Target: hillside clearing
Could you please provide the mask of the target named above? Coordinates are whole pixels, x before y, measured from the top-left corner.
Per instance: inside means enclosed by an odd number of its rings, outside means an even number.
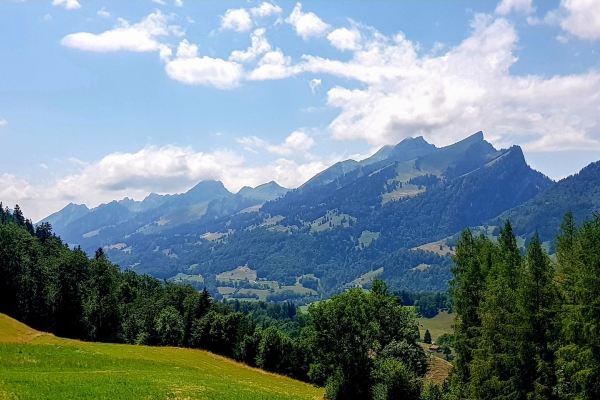
[[[421,337],[422,339],[427,329],[429,330],[434,343],[438,338],[438,337],[445,333],[453,334],[453,326],[455,314],[449,314],[444,310],[432,318],[418,318],[419,328]]]
[[[0,398],[33,398],[56,399],[70,398],[87,399],[106,398],[185,399],[322,399],[323,391],[308,384],[259,370],[201,350],[81,342],[73,340],[59,338],[38,332],[0,313]]]

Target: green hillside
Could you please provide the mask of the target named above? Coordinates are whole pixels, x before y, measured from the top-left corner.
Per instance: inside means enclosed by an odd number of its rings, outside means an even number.
[[[123,399],[132,398],[157,399],[322,399],[323,391],[308,384],[259,370],[204,351],[178,348],[92,343],[60,338],[33,330],[13,319],[0,313],[0,398],[5,399],[63,399],[67,398],[90,399]]]

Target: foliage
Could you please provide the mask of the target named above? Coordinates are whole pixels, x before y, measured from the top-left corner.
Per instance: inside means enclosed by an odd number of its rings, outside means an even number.
[[[401,299],[389,292],[382,280],[374,281],[370,293],[355,289],[310,307],[308,316],[296,313],[296,306],[291,303],[271,304],[260,302],[249,304],[237,301],[218,302],[212,299],[206,289],[200,292],[188,285],[174,284],[128,270],[124,271],[109,261],[100,248],[91,259],[81,249],[71,249],[51,233],[51,227],[40,237],[10,213],[0,225],[0,275],[1,295],[0,312],[28,323],[37,329],[73,339],[145,345],[200,348],[273,372],[327,386],[327,393],[344,399],[355,395],[391,398],[401,394],[417,398],[426,369],[425,354],[415,340],[418,331],[414,310],[402,306]]]
[[[457,250],[452,286],[457,316],[453,340],[444,338],[456,351],[456,363],[451,376],[448,398],[592,399],[600,397],[600,364],[598,332],[600,325],[599,309],[600,285],[600,214],[595,214],[579,228],[575,225],[573,213],[568,212],[563,220],[557,242],[556,263],[544,252],[537,234],[530,240],[524,257],[519,253],[511,225],[507,222],[501,231],[498,245],[483,237],[473,238],[469,231],[465,231],[456,246]]]

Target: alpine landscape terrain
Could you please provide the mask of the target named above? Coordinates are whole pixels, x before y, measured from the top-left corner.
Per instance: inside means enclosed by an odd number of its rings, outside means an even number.
[[[383,1],[175,0],[0,0],[0,400],[61,399],[233,400],[598,400],[600,389],[600,0]]]

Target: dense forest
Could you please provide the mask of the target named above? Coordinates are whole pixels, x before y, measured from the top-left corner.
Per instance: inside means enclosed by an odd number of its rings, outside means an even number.
[[[556,259],[551,259],[542,248],[538,236],[534,235],[524,256],[518,250],[511,226],[507,221],[496,245],[484,236],[474,238],[469,230],[464,231],[457,245],[451,288],[456,314],[454,340],[456,360],[447,388],[446,399],[600,399],[600,307],[600,214],[595,214],[579,228],[575,225],[572,212],[567,212],[560,227],[560,234],[556,240]]]

